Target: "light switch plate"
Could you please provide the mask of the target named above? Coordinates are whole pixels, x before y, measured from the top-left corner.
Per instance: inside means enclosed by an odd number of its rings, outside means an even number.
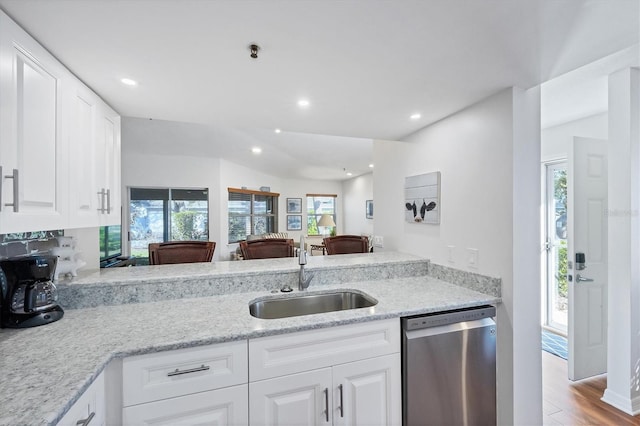
[[[451,245],[449,245],[448,247],[447,245],[448,253],[448,262],[452,263],[456,262],[454,260],[454,252],[455,246]]]

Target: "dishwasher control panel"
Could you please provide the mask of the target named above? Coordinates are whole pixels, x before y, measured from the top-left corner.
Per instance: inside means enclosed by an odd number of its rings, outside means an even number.
[[[479,320],[481,319],[495,317],[496,311],[494,306],[487,305],[483,306],[456,310],[444,311],[431,314],[426,314],[410,317],[406,317],[402,319],[402,325],[404,330],[408,331],[445,325],[462,322]]]

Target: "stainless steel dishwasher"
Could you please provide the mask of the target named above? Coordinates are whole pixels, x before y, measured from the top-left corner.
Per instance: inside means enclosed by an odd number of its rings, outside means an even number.
[[[403,401],[403,426],[438,425],[471,425],[475,426],[496,425],[496,326],[494,320],[496,309],[492,306],[477,307],[402,318],[403,339],[402,343]]]

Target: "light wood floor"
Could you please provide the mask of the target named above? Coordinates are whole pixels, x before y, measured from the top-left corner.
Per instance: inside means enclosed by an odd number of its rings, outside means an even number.
[[[568,380],[567,369],[567,361],[543,351],[542,352],[543,387],[543,405],[544,425],[608,425],[617,426],[640,425],[640,416],[634,417],[626,414],[605,403],[600,400],[606,387],[606,374],[575,382]]]

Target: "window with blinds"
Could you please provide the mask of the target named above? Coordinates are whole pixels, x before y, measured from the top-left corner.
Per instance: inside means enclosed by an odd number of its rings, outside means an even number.
[[[228,218],[229,222],[228,231],[228,243],[238,242],[246,239],[248,235],[261,235],[267,233],[278,232],[277,207],[279,194],[275,193],[229,188],[228,191]]]

